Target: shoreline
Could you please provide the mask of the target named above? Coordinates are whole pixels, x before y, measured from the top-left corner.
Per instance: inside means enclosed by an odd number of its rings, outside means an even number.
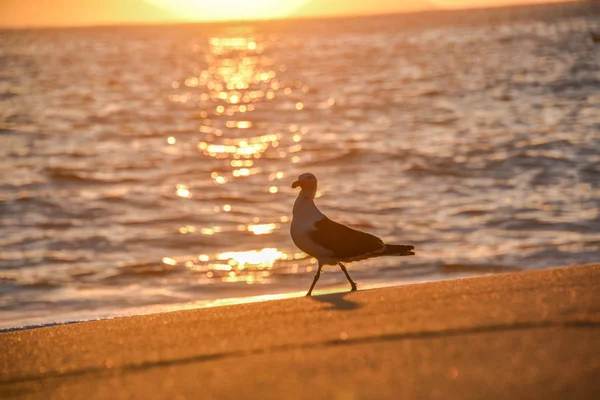
[[[30,317],[12,320],[16,326],[7,326],[0,320],[0,333],[80,323],[158,314],[179,311],[228,306],[303,297],[307,290],[269,293],[245,296],[205,299],[191,302],[171,303],[163,303],[144,305],[99,312],[94,315],[89,311],[68,311],[60,313],[58,317],[50,321],[45,317]],[[519,272],[524,271],[518,267],[490,266],[467,266],[451,264],[440,268],[455,269],[463,272],[454,272],[447,275],[434,275],[428,278],[420,277],[416,279],[400,279],[387,282],[382,282],[359,284],[359,291],[373,290],[392,287],[396,287],[459,279],[468,279],[486,276]],[[322,289],[317,286],[314,291],[313,295],[324,295],[347,292],[349,288],[346,281],[333,285],[328,285]],[[547,269],[561,268],[565,267],[551,267]]]
[[[0,333],[0,398],[74,398],[85,394],[95,398],[176,398],[240,398],[448,398],[505,397],[562,398],[591,398],[600,393],[600,384],[596,378],[600,365],[600,311],[600,264],[504,274],[315,296],[138,316]]]

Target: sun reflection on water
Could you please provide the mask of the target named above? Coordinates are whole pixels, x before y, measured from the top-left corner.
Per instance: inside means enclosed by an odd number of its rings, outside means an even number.
[[[207,66],[178,81],[172,81],[172,101],[178,104],[195,102],[199,108],[195,115],[199,122],[191,143],[190,139],[171,134],[166,140],[174,155],[180,147],[195,152],[209,167],[207,175],[200,174],[199,182],[176,183],[175,194],[182,199],[190,199],[184,207],[193,207],[204,200],[205,187],[203,182],[206,178],[215,185],[211,190],[226,193],[246,192],[249,188],[234,186],[254,177],[252,184],[263,178],[263,187],[252,187],[251,191],[268,196],[277,195],[283,186],[278,181],[288,177],[281,164],[298,163],[303,149],[302,140],[308,129],[296,123],[265,124],[262,113],[277,110],[288,115],[294,122],[296,113],[304,112],[306,105],[303,95],[310,88],[296,79],[288,79],[286,66],[276,64],[269,54],[269,46],[277,38],[262,35],[249,28],[239,28],[208,37],[205,47],[200,42],[194,45],[195,53],[206,59]],[[161,262],[169,268],[184,268],[201,274],[199,279],[218,280],[226,282],[262,283],[270,276],[270,270],[278,262],[290,262],[282,269],[297,273],[298,260],[306,255],[288,254],[274,247],[266,247],[259,250],[231,251],[214,254],[201,254],[192,258],[164,257]],[[227,202],[213,202],[203,207],[206,213],[222,214],[224,219],[207,220],[201,225],[182,224],[176,228],[180,237],[187,236],[201,240],[216,240],[229,234],[241,239],[262,236],[266,240],[284,224],[290,223],[287,215],[264,215],[266,221],[261,221],[258,215],[253,215],[243,203],[239,205],[224,197]]]
[[[183,234],[193,233],[196,232],[196,228],[194,226],[186,225],[187,226],[180,227],[179,230],[180,233]]]
[[[233,178],[246,178],[260,173],[265,169],[255,165],[256,160],[263,158],[272,150],[271,158],[286,158],[289,154],[299,152],[302,148],[298,143],[306,130],[295,125],[289,126],[289,132],[271,132],[255,120],[254,114],[257,109],[276,99],[280,95],[284,98],[291,95],[295,90],[304,91],[309,88],[297,80],[285,81],[278,75],[288,69],[282,65],[277,66],[274,60],[268,56],[268,45],[276,38],[270,37],[265,39],[251,28],[246,27],[225,31],[220,35],[214,35],[208,38],[208,50],[205,55],[208,66],[198,74],[186,78],[183,82],[184,87],[201,89],[200,100],[202,122],[197,131],[204,135],[195,145],[200,153],[215,160],[227,160],[232,169],[228,171],[220,170],[212,172],[211,177],[216,184],[225,184],[231,182]],[[279,149],[282,140],[286,140],[290,132],[295,134],[291,137],[295,144],[286,149]],[[297,111],[301,111],[304,106],[302,102],[288,100]],[[299,158],[294,156],[291,162],[297,162]],[[275,191],[270,184],[266,190]]]
[[[176,190],[177,188],[176,192],[177,196],[185,198],[187,198],[191,197],[191,194],[187,185],[182,184],[178,184]]]
[[[232,251],[219,253],[212,256],[205,254],[201,254],[194,258],[178,259],[171,257],[164,257],[161,262],[168,267],[175,267],[180,266],[188,270],[203,273],[206,278],[211,279],[217,279],[224,282],[244,282],[248,284],[259,283],[265,283],[266,279],[271,275],[270,271],[278,261],[287,260],[295,260],[296,254],[289,255],[276,248],[264,248],[259,250],[239,251]]]
[[[256,268],[265,269],[272,268],[275,262],[283,258],[285,254],[275,248],[264,248],[259,251],[255,250],[238,252],[225,252],[220,254],[215,257],[219,260],[225,260],[229,261],[229,265],[235,266],[239,270],[246,268],[246,266],[251,266]]]
[[[269,223],[271,224],[264,224],[248,225],[247,230],[251,232],[256,235],[263,235],[272,233],[275,229],[279,227],[279,224],[273,223]]]

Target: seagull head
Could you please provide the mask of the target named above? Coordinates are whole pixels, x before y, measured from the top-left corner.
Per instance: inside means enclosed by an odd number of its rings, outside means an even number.
[[[315,176],[313,174],[309,173],[305,173],[300,175],[296,181],[292,183],[292,188],[301,187],[302,190],[316,191],[317,185],[317,180]]]

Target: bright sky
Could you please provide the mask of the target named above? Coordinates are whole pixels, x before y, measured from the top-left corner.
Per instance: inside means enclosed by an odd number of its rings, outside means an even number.
[[[298,15],[303,16],[349,14],[374,14],[386,12],[400,12],[418,9],[487,7],[513,4],[557,2],[562,0],[52,0],[0,0],[0,27],[88,25],[135,22],[153,22],[251,20],[274,19]]]
[[[432,3],[437,5],[441,8],[451,9],[456,8],[466,8],[487,7],[491,7],[523,4],[542,3],[563,2],[570,1],[568,0],[431,0]]]
[[[315,6],[311,9],[324,9],[339,8],[339,13],[350,13],[354,14],[353,9],[363,11],[371,6],[371,13],[375,14],[379,12],[393,10],[398,11],[437,7],[442,8],[463,8],[499,6],[513,4],[554,2],[566,0],[420,0],[398,0],[394,1],[382,0],[272,0],[145,0],[145,1],[171,11],[175,14],[187,19],[200,20],[210,20],[217,21],[236,19],[240,20],[273,19],[293,15],[294,11],[312,2],[316,4],[320,1],[328,5],[324,7]]]
[[[173,12],[176,15],[186,19],[199,20],[221,21],[234,19],[239,20],[273,19],[285,17],[302,5],[311,0],[144,0],[147,2],[156,5]]]

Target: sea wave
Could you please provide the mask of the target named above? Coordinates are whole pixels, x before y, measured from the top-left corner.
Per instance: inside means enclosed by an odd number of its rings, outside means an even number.
[[[598,4],[579,2],[566,5],[499,10],[426,14],[417,19],[401,15],[366,18],[223,26],[128,27],[60,30],[5,31],[0,36],[0,65],[5,66],[0,87],[0,229],[0,327],[80,317],[114,316],[132,307],[146,307],[305,290],[314,275],[314,260],[295,249],[288,233],[295,192],[289,186],[301,172],[312,171],[319,179],[318,205],[331,218],[381,236],[385,241],[415,244],[417,257],[369,260],[352,265],[352,276],[361,284],[384,285],[598,261],[600,250],[600,142],[598,48],[589,38],[589,31],[600,31]],[[337,269],[327,269],[319,285],[341,287],[347,283]]]

